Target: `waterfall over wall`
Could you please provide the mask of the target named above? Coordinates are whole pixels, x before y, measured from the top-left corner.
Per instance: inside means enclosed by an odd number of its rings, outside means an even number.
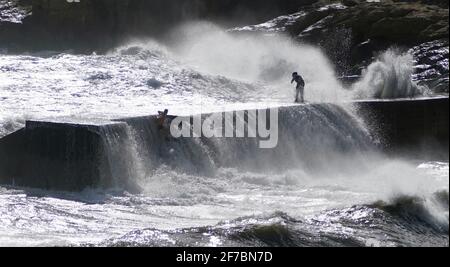
[[[203,176],[212,176],[221,168],[232,168],[241,171],[268,173],[284,170],[294,169],[312,173],[351,169],[360,162],[369,161],[372,154],[377,153],[379,147],[384,147],[391,151],[400,148],[422,147],[428,143],[448,150],[448,114],[435,114],[448,104],[448,98],[434,100],[365,102],[344,105],[330,104],[315,104],[278,107],[277,145],[273,148],[261,148],[260,143],[264,138],[252,138],[247,129],[245,137],[225,138],[218,137],[208,138],[204,136],[175,138],[167,131],[158,129],[155,116],[124,118],[102,123],[78,124],[64,122],[28,121],[26,127],[0,140],[0,180],[2,184],[74,191],[82,190],[87,187],[113,188],[139,192],[141,184],[163,165],[177,172]],[[212,115],[231,116],[231,121],[224,120],[222,126],[236,130],[237,118],[242,118],[246,129],[251,117],[264,115],[268,123],[270,110],[262,109],[200,115],[202,123]],[[355,107],[364,120],[355,115]],[[189,121],[193,121],[194,117],[184,117]],[[378,125],[383,125],[383,129],[376,129]]]

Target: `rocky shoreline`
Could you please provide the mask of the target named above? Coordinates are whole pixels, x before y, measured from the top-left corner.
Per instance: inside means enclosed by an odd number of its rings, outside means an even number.
[[[55,0],[28,0],[4,1],[0,2],[0,51],[15,53],[49,50],[81,53],[104,52],[131,37],[154,37],[161,38],[176,25],[189,20],[207,19],[232,29],[236,34],[258,32],[268,33],[277,32],[284,33],[301,42],[320,46],[334,64],[339,76],[346,77],[355,77],[381,52],[393,46],[403,51],[409,51],[415,56],[417,73],[414,78],[441,93],[448,93],[448,27],[449,17],[448,8],[449,2],[442,0],[353,0],[334,1],[324,0],[241,1],[235,0],[218,1],[196,0],[155,1],[133,0],[94,0],[77,3]]]

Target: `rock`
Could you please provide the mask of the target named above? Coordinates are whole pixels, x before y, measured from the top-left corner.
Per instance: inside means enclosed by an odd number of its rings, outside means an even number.
[[[271,0],[267,1],[251,0],[244,1],[234,0],[223,0],[219,1],[201,0],[97,0],[74,2],[59,0],[22,0],[32,4],[32,15],[25,19],[21,29],[10,28],[1,31],[0,38],[14,35],[14,38],[3,44],[12,51],[32,50],[61,50],[74,49],[79,52],[105,51],[117,45],[122,40],[130,36],[136,37],[143,36],[156,36],[165,35],[170,28],[187,20],[204,19],[223,22],[227,24],[252,23],[279,15],[294,12],[302,5],[314,3],[318,0],[304,0],[300,2],[296,0]]]
[[[162,85],[163,87],[163,82],[160,81],[154,78],[152,78],[147,81],[147,85],[155,89],[157,89],[161,87]]]
[[[323,28],[328,29],[342,27],[351,29],[356,43],[360,43],[370,39],[383,41],[387,43],[394,43],[400,45],[407,45],[416,44],[442,38],[448,38],[448,10],[433,6],[399,3],[394,4],[386,3],[366,3],[345,9],[334,9],[330,15],[330,19],[324,22]]]
[[[21,23],[23,19],[31,14],[31,3],[32,2],[23,0],[21,1],[0,1],[0,22],[2,22]]]
[[[448,62],[449,58],[449,41],[444,39],[445,40],[438,40],[421,44],[410,49],[410,53],[415,57],[415,69],[414,80],[419,81],[420,84],[426,85],[430,88],[432,88],[435,93],[449,93],[449,66]]]
[[[308,15],[298,18],[293,24],[285,26],[288,33],[296,37],[299,41],[318,44],[322,46],[342,74],[357,74],[358,70],[368,62],[370,62],[374,54],[391,46],[412,47],[427,42],[443,39],[448,39],[448,9],[442,8],[435,5],[422,4],[417,2],[413,3],[394,3],[388,1],[379,3],[371,3],[363,2],[343,8],[338,6],[332,6],[326,9],[317,7],[313,10],[305,10]],[[347,55],[343,54],[347,51]],[[350,68],[347,66],[355,66]]]
[[[349,7],[351,6],[355,6],[361,3],[361,1],[355,0],[343,0],[342,3],[347,6]]]
[[[445,8],[449,9],[449,1],[447,0],[392,0],[395,2],[405,2],[410,3],[417,2],[428,5],[434,5]]]

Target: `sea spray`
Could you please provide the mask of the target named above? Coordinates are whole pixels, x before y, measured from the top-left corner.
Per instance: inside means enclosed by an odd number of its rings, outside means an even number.
[[[375,98],[380,99],[403,98],[409,98],[421,96],[427,93],[427,87],[417,85],[412,79],[412,75],[414,71],[413,64],[413,56],[408,53],[402,53],[395,49],[389,49],[383,53],[372,63],[363,72],[361,80],[356,83],[353,87],[356,98],[363,99],[370,99]]]
[[[348,100],[350,95],[335,77],[335,73],[330,63],[325,55],[319,48],[296,42],[284,34],[273,34],[269,36],[262,34],[249,34],[228,32],[210,23],[200,22],[183,25],[173,33],[173,39],[169,46],[177,58],[202,72],[234,79],[260,85],[258,90],[254,92],[255,96],[262,95],[268,102],[274,99],[282,99],[282,101],[291,102],[294,88],[290,83],[292,72],[299,72],[306,80],[307,100],[315,102],[336,102]]]

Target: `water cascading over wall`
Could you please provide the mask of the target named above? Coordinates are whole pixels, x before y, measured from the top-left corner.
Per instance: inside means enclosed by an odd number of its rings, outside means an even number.
[[[371,142],[370,138],[355,118],[339,106],[328,104],[313,105],[279,108],[279,117],[278,146],[272,149],[259,148],[259,138],[172,138],[160,132],[156,125],[154,116],[121,119],[107,124],[91,125],[29,121],[25,128],[2,139],[0,143],[0,176],[2,184],[64,190],[81,190],[87,187],[120,188],[135,191],[139,189],[139,180],[150,176],[153,171],[163,164],[179,171],[212,176],[218,167],[234,167],[245,170],[275,170],[279,168],[319,168],[326,158],[334,156],[328,152],[344,154],[351,151],[357,152],[369,149]],[[246,125],[249,117],[261,114],[254,111],[244,111],[244,120]],[[235,112],[230,113],[236,117]]]
[[[410,101],[379,101],[360,102],[353,105],[317,104],[283,107],[278,108],[278,145],[271,149],[260,148],[261,138],[174,138],[159,130],[154,116],[126,118],[95,124],[77,124],[61,122],[28,121],[26,127],[0,140],[0,184],[72,191],[78,191],[87,188],[115,188],[139,193],[141,179],[147,179],[160,167],[164,165],[175,171],[211,177],[220,168],[234,168],[240,171],[263,172],[274,172],[289,169],[300,169],[305,172],[315,172],[327,169],[353,168],[356,159],[363,161],[382,147],[391,150],[398,147],[419,147],[423,145],[422,141],[431,140],[448,155],[448,98]],[[236,118],[243,118],[247,127],[250,118],[264,114],[267,121],[270,117],[267,109],[223,113],[233,117],[232,129],[236,128]],[[365,122],[354,115],[354,105]],[[211,114],[202,114],[203,121]]]

